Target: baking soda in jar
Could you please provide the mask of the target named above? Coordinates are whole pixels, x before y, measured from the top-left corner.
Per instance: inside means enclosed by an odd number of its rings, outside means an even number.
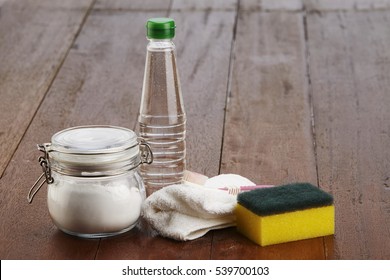
[[[126,232],[135,227],[139,219],[143,201],[147,198],[142,178],[139,173],[139,165],[152,162],[152,156],[149,146],[131,130],[125,128],[110,126],[83,126],[66,129],[53,135],[50,143],[41,144],[37,147],[45,154],[39,158],[39,162],[44,172],[34,184],[28,195],[28,200],[30,204],[36,194],[45,182],[48,184],[47,201],[49,213],[54,224],[65,233],[86,238],[97,238],[113,236]]]

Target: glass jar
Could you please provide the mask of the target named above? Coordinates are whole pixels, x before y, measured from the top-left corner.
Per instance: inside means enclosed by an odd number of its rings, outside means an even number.
[[[138,166],[144,163],[151,164],[153,156],[148,144],[137,136],[133,131],[125,128],[110,126],[84,126],[66,129],[53,135],[50,143],[42,144],[37,147],[45,154],[38,159],[44,172],[30,190],[28,197],[29,202],[32,202],[34,196],[44,183],[48,182],[47,202],[50,215],[55,225],[63,232],[80,237],[95,238],[113,236],[131,230],[137,223],[140,215],[142,203],[146,197],[144,183],[138,171]]]

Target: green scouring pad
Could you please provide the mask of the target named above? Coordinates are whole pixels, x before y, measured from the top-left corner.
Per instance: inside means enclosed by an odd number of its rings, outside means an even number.
[[[253,241],[263,246],[321,236],[334,234],[334,212],[333,197],[312,184],[306,183],[296,183],[268,188],[257,189],[247,192],[240,193],[237,198],[238,203],[235,212],[237,220],[237,227],[239,231]]]

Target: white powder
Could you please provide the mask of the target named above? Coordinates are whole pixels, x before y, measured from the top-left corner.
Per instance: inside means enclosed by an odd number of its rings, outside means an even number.
[[[137,222],[140,215],[141,207],[145,195],[135,186],[134,178],[128,178],[123,176],[108,180],[91,180],[81,179],[58,175],[54,179],[54,183],[49,185],[48,192],[48,206],[49,212],[55,224],[61,229],[69,233],[86,235],[90,234],[115,233],[123,230],[132,228]]]
[[[236,174],[221,174],[207,179],[204,185],[206,187],[215,188],[228,187],[232,187],[237,186],[235,187],[248,186],[255,186],[255,183],[244,177]]]

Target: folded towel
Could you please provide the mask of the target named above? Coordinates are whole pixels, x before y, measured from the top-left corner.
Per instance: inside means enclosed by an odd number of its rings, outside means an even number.
[[[255,185],[251,181],[238,175],[230,174],[224,174],[223,180],[213,179],[218,185],[210,184],[205,183],[209,187],[182,184],[178,185],[172,185],[161,189],[153,193],[146,199],[142,209],[142,215],[145,219],[160,235],[182,241],[195,239],[204,235],[210,230],[228,227],[235,225],[235,218],[233,211],[237,203],[236,196],[231,195],[224,191],[216,189],[227,185],[231,186],[231,178],[234,177],[234,182],[237,186],[244,185]],[[237,176],[242,177],[241,182]]]

